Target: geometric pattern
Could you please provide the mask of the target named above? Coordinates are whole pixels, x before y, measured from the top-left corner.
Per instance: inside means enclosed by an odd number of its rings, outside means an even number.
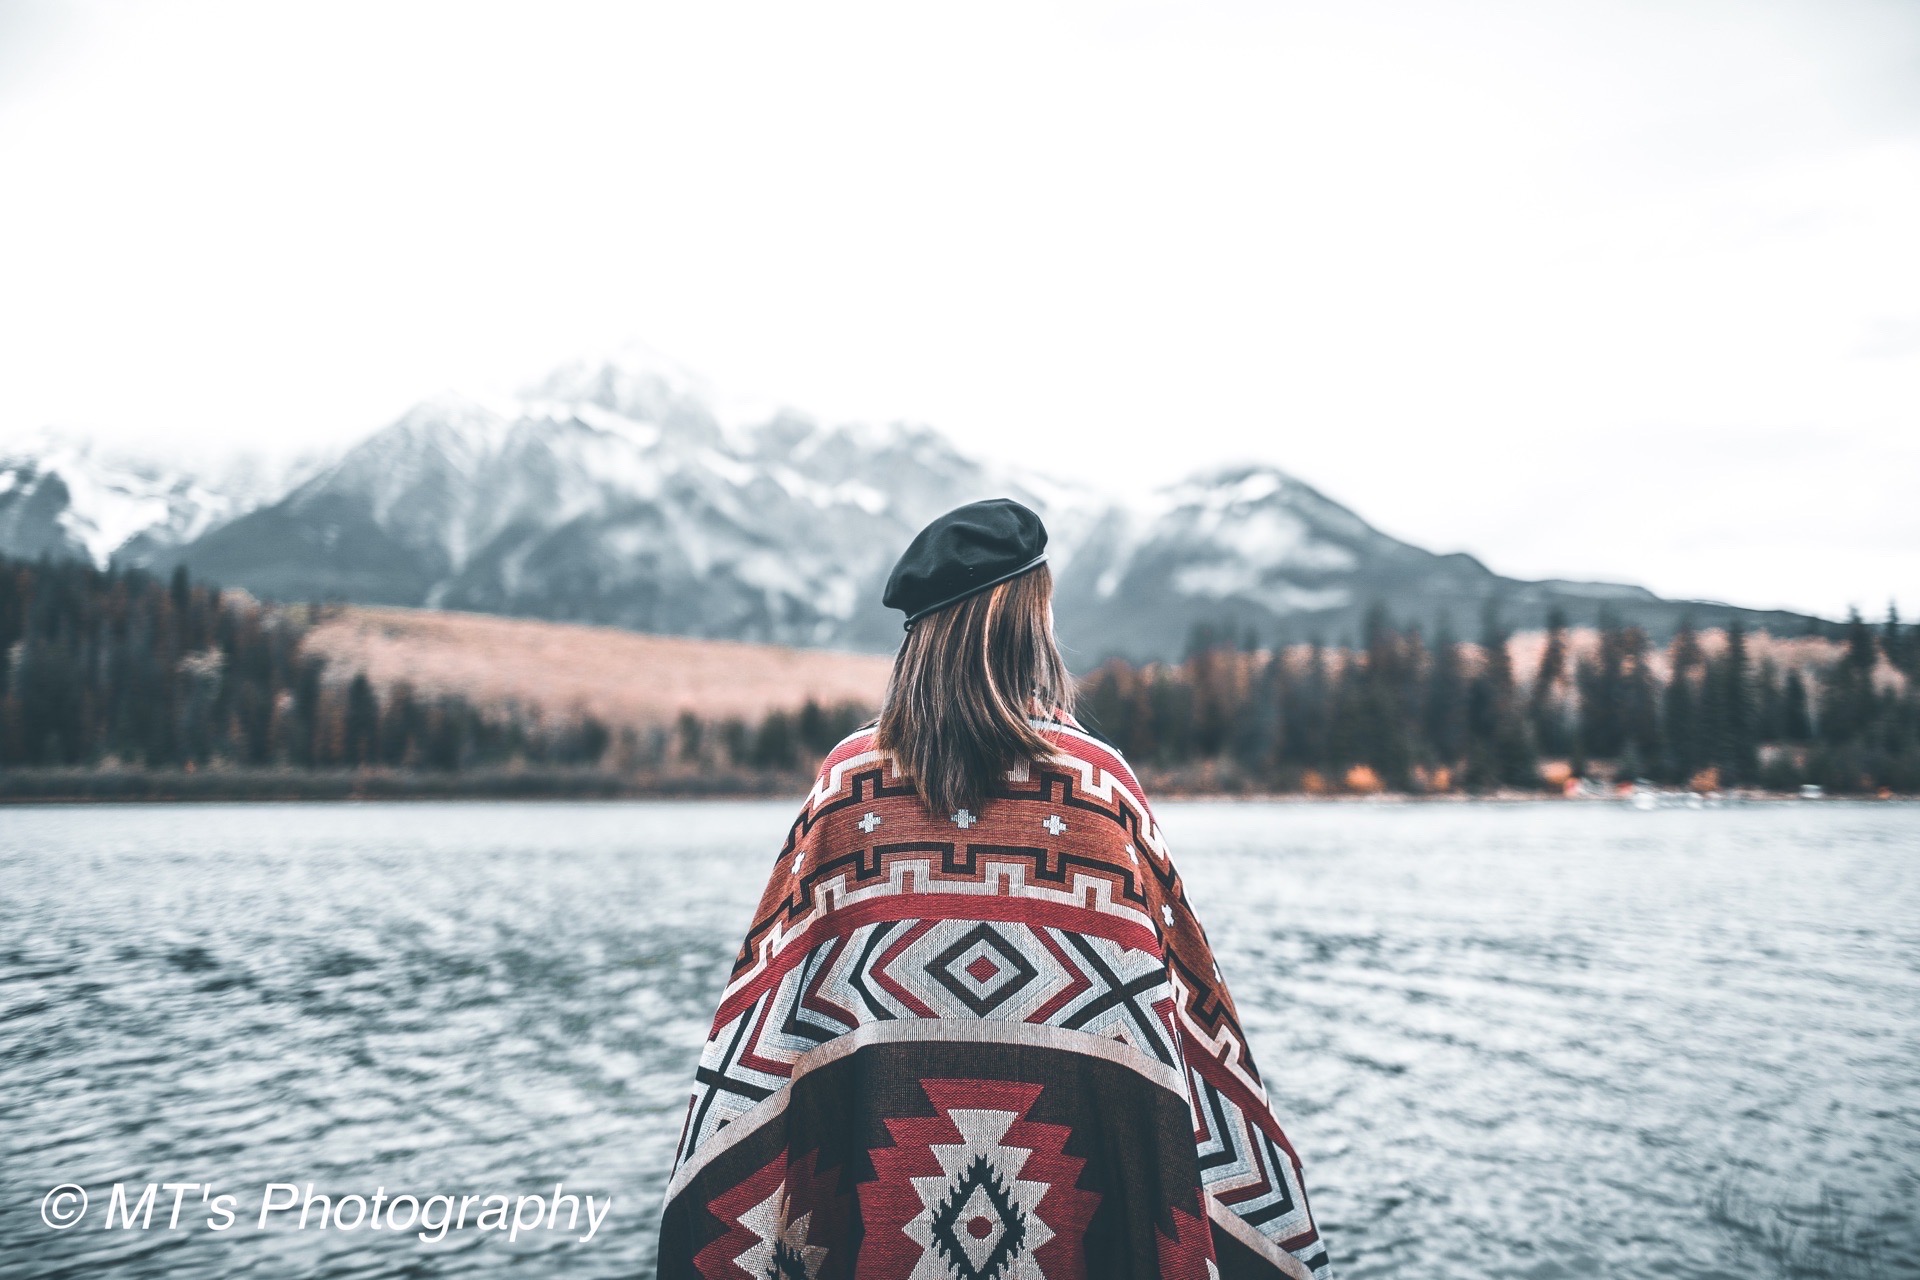
[[[868,1238],[862,1249],[861,1274],[912,1280],[1082,1280],[1081,1240],[1100,1198],[1074,1185],[1084,1162],[1062,1152],[1071,1130],[1025,1119],[1041,1087],[997,1081],[929,1079],[920,1083],[936,1110],[934,1119],[887,1121],[892,1144],[872,1152],[877,1178],[859,1189]]]
[[[1170,1067],[1180,1061],[1171,987],[1160,957],[1100,937],[1009,922],[907,919],[860,926],[827,941],[785,972],[779,985],[717,1029],[700,1062],[693,1110],[683,1148],[699,1145],[720,1127],[780,1088],[804,1053],[866,1024],[902,1019],[963,1018],[1057,1026],[1125,1044]]]
[[[1191,1074],[1188,1087],[1195,1102],[1196,1138],[1204,1186],[1216,1202],[1231,1210],[1237,1219],[1283,1249],[1314,1240],[1292,1155],[1276,1126],[1270,1134],[1222,1090]],[[1324,1262],[1324,1251],[1310,1251],[1304,1260],[1310,1271]]]
[[[1231,999],[1148,803],[1120,755],[1065,717],[1034,722],[1058,754],[1016,767],[977,813],[930,816],[892,758],[873,749],[871,729],[855,733],[830,752],[776,859],[769,881],[721,995],[676,1154],[676,1180],[733,1126],[765,1124],[799,1070],[845,1037],[880,1026],[962,1029],[982,1023],[1091,1037],[1183,1082],[1207,1221],[1272,1274],[1321,1277],[1331,1274],[1294,1153],[1276,1117]],[[937,1254],[945,1276],[1057,1274],[1042,1262],[1041,1233],[1059,1228],[1022,1198],[1034,1176],[988,1161],[956,1200],[970,1164],[955,1173],[927,1154],[942,1179],[938,1202],[913,1201],[900,1239],[921,1249],[897,1276],[916,1275]],[[752,1204],[728,1205],[739,1256],[813,1277],[810,1249],[834,1247],[769,1184]],[[923,1150],[1012,1151],[1006,1135],[1036,1122],[1009,1106],[960,1108],[973,1126]],[[869,1226],[853,1264],[863,1275],[877,1236]],[[1195,1276],[1211,1273],[1208,1257],[1192,1263]]]
[[[755,1232],[756,1238],[751,1246],[733,1259],[734,1264],[748,1275],[773,1280],[814,1280],[828,1252],[827,1248],[809,1243],[811,1212],[794,1213],[790,1191],[783,1185],[737,1220]]]
[[[1017,992],[1029,986],[1038,975],[1038,970],[1011,946],[995,926],[984,922],[976,924],[926,965],[926,973],[956,997],[977,1017],[986,1017]]]
[[[787,1155],[783,1154],[714,1202],[714,1212],[731,1228],[694,1257],[694,1266],[705,1280],[740,1280],[743,1275],[758,1280],[823,1280],[830,1252],[828,1222],[833,1216],[837,1170],[816,1175],[812,1153],[796,1163],[789,1177]]]

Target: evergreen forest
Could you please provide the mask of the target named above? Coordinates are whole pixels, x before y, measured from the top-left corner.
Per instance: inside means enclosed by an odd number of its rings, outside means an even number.
[[[1189,791],[1336,793],[1546,791],[1643,781],[1675,788],[1793,790],[1812,784],[1836,794],[1920,793],[1920,629],[1890,613],[1882,623],[1851,617],[1832,638],[1773,642],[1767,636],[1683,628],[1665,645],[1602,615],[1577,628],[1558,616],[1544,636],[1510,637],[1490,612],[1473,641],[1456,639],[1443,619],[1430,637],[1375,610],[1358,644],[1297,646],[1277,652],[1200,628],[1181,662],[1140,665],[1110,660],[1081,680],[1081,717],[1158,785]],[[480,706],[457,694],[421,695],[404,683],[378,690],[362,672],[333,671],[300,643],[324,606],[271,606],[194,581],[182,569],[163,579],[136,570],[0,559],[0,770],[318,770],[453,774],[509,768],[661,776],[717,771],[785,777],[801,774],[871,712],[855,705],[776,710],[756,721],[705,721],[690,712],[662,727],[607,726],[586,715],[555,719],[515,706]]]

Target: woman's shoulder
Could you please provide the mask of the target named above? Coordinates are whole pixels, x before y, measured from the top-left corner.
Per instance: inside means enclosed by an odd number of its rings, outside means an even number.
[[[1100,784],[1099,773],[1105,773],[1125,789],[1143,810],[1150,810],[1144,789],[1120,749],[1067,712],[1056,710],[1052,715],[1032,722],[1062,754],[1094,771],[1095,775],[1091,780],[1097,788]]]
[[[877,750],[876,744],[877,720],[868,723],[850,733],[832,748],[822,760],[817,771],[816,786],[828,783],[836,772],[849,764],[872,756]]]

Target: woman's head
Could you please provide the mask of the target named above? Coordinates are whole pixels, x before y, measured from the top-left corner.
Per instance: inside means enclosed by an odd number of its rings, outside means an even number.
[[[894,664],[877,733],[877,746],[894,754],[932,812],[946,814],[982,805],[995,785],[1019,759],[1047,759],[1052,748],[1030,722],[1030,717],[1072,708],[1073,684],[1052,633],[1052,575],[1044,563],[913,620]]]

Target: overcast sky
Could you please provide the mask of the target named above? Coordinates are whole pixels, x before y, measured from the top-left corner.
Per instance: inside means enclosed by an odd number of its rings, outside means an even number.
[[[1437,550],[1469,550],[1506,574],[1628,579],[1668,593],[1826,612],[1920,605],[1920,3],[1379,3],[821,5],[0,3],[0,439],[50,424],[207,450],[346,443],[442,389],[499,395],[559,361],[640,337],[735,391],[788,402],[828,419],[925,420],[983,451],[1108,486],[1140,489],[1209,463],[1252,457],[1286,467],[1390,532]]]

